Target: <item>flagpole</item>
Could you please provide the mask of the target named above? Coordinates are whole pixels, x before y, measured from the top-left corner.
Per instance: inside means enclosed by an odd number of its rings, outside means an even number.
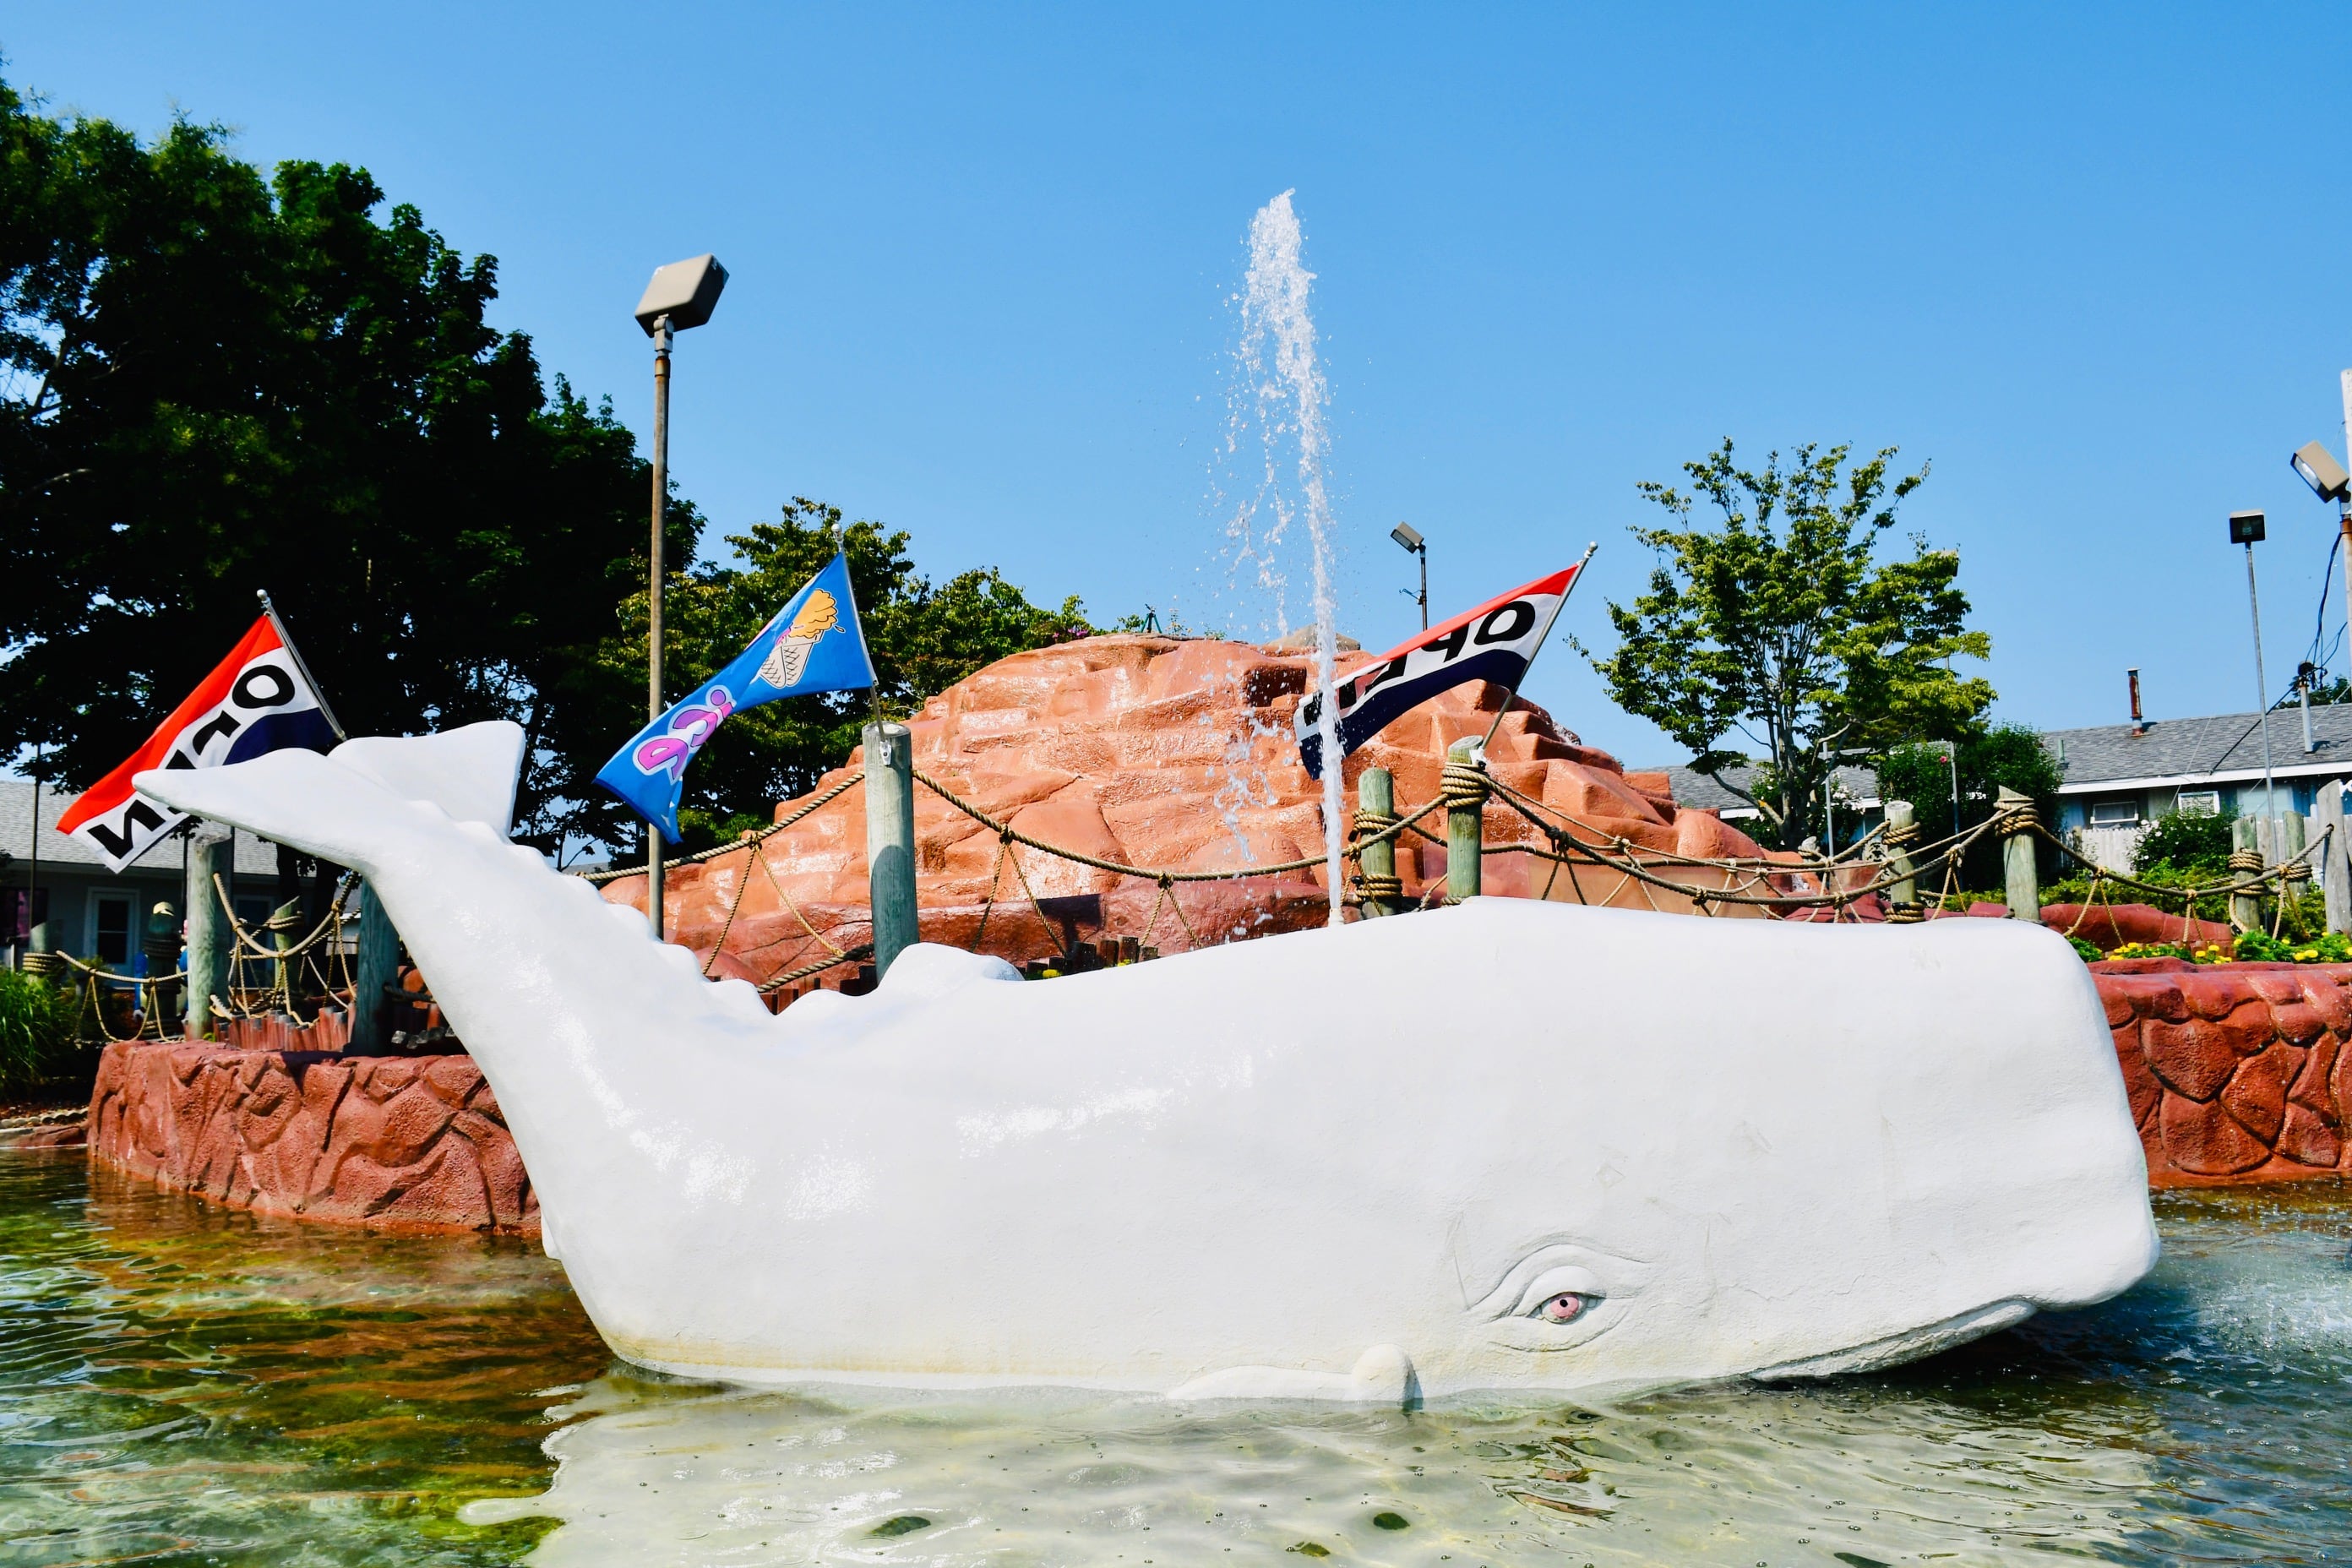
[[[267,617],[293,662],[310,688],[325,719],[339,742],[348,740],[348,736],[331,707],[321,687],[303,658],[290,634],[278,613],[267,590],[257,590],[257,597]]]
[[[1529,656],[1521,674],[1521,681],[1539,652],[1575,587],[1580,580],[1583,569],[1597,551],[1597,542],[1592,542],[1578,563],[1568,584]],[[1518,688],[1515,685],[1507,690],[1502,703],[1486,735],[1480,742],[1479,752],[1483,756],[1486,747],[1491,742]]]

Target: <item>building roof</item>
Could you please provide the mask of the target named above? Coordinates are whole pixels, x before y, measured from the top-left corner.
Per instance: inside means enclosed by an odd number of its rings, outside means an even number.
[[[2260,780],[2263,772],[2258,714],[2248,712],[2147,722],[2140,734],[2129,723],[2042,732],[2042,738],[2060,761],[2063,774],[2062,795],[2076,795],[2154,787],[2192,787]],[[2301,712],[2293,707],[2273,710],[2269,715],[2273,776],[2283,779],[2352,776],[2352,703],[2312,707],[2313,752],[2303,751]],[[1743,816],[1754,809],[1717,782],[1681,765],[1651,770],[1669,774],[1675,797],[1681,804]],[[1860,805],[1878,805],[1876,776],[1866,767],[1841,766],[1837,773],[1843,798]],[[1725,770],[1735,782],[1745,783],[1751,770],[1737,767]]]
[[[2061,793],[2071,795],[2125,788],[2245,782],[2263,774],[2261,715],[2248,712],[2147,722],[2140,735],[2128,723],[2047,732],[2042,737],[2060,759],[2064,779]],[[2293,778],[2352,773],[2352,704],[2314,706],[2310,711],[2315,750],[2303,752],[2301,714],[2294,708],[2273,710],[2268,717],[2273,776]]]
[[[1700,774],[1685,766],[1671,766],[1641,771],[1662,772],[1668,775],[1675,801],[1683,805],[1713,810],[1733,818],[1757,814],[1755,807],[1709,775]],[[1872,769],[1843,764],[1835,770],[1842,806],[1851,804],[1855,808],[1875,807],[1878,804],[1877,781]],[[1734,783],[1746,787],[1754,771],[1753,766],[1731,766],[1723,770]]]
[[[35,784],[27,780],[0,777],[0,856],[5,856],[11,881],[18,879],[32,854],[32,816]],[[44,786],[38,795],[41,826],[37,856],[43,868],[62,864],[85,871],[106,872],[106,862],[83,842],[55,831],[55,822],[76,796]],[[240,832],[236,837],[235,868],[238,874],[275,875],[277,865],[275,846],[249,833]],[[167,839],[152,847],[131,869],[150,874],[179,875],[182,855],[176,840]]]

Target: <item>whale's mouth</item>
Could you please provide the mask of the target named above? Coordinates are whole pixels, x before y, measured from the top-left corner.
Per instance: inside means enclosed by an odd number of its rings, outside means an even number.
[[[1937,1353],[2021,1322],[2036,1310],[2032,1301],[2008,1298],[1930,1324],[1840,1351],[1776,1364],[1748,1374],[1756,1381],[1779,1381],[1865,1373]]]

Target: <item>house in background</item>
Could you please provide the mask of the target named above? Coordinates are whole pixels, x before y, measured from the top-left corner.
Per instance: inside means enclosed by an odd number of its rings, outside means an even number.
[[[57,832],[54,824],[75,796],[44,787],[39,791],[39,841],[36,873],[33,816],[35,786],[30,781],[0,778],[0,888],[22,892],[37,873],[38,889],[45,892],[49,943],[54,950],[132,973],[140,972],[146,917],[157,902],[167,901],[184,916],[184,838],[164,839],[118,877],[85,844]],[[277,846],[249,834],[238,833],[235,845],[233,899],[238,920],[257,928],[266,921],[276,901]],[[0,926],[10,967],[22,965],[13,929]]]
[[[2141,836],[2156,818],[2179,810],[2263,817],[2263,715],[2240,713],[2042,732],[2063,773],[2056,832],[2084,855],[2109,869],[2128,873]],[[2318,790],[2331,780],[2352,784],[2352,704],[2315,706],[2309,712],[2311,747],[2305,749],[2303,714],[2295,708],[2273,710],[2268,716],[2272,765],[2278,813],[2311,816]],[[1864,767],[1839,768],[1838,841],[1844,845],[1884,817],[1875,775]],[[1760,813],[1716,781],[1684,767],[1668,767],[1675,799],[1746,826]],[[1939,823],[1948,819],[1923,800],[1922,815]],[[1727,769],[1735,782],[1745,783],[1747,769]]]
[[[2050,731],[2042,737],[2063,771],[2059,832],[2084,853],[2109,868],[2128,871],[2139,837],[2157,817],[2177,811],[2224,812],[2250,817],[2263,816],[2263,714],[2242,713]],[[2352,780],[2352,705],[2326,705],[2308,710],[2312,746],[2305,750],[2303,714],[2296,709],[2275,710],[2266,716],[2278,814],[2311,815],[2318,789],[2331,780]]]
[[[1647,771],[1665,774],[1677,805],[1710,811],[1763,844],[1771,837],[1770,825],[1756,806],[1712,776],[1696,773],[1685,766],[1669,766]],[[1841,846],[1851,843],[1884,818],[1875,773],[1866,767],[1842,765],[1836,769],[1836,839]],[[1727,766],[1723,773],[1736,786],[1749,788],[1754,769],[1748,765]]]

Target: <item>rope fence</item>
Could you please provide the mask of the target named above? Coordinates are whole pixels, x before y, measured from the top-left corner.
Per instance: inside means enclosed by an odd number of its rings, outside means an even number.
[[[1344,902],[1408,910],[1403,876],[1367,869],[1366,852],[1412,837],[1443,847],[1447,840],[1423,825],[1436,813],[1479,813],[1497,805],[1533,831],[1532,841],[1480,843],[1480,856],[1527,856],[1551,868],[1536,898],[1549,900],[1564,874],[1578,902],[1612,906],[1632,890],[1663,911],[1662,895],[1705,917],[1742,910],[1783,916],[1829,910],[1832,919],[1851,919],[1859,901],[1909,890],[1886,919],[1922,919],[1924,884],[1942,877],[1931,907],[1945,908],[1958,896],[1966,855],[1986,839],[2028,838],[2079,867],[2090,889],[2064,933],[2071,937],[2121,889],[2160,905],[2181,904],[2184,942],[2194,937],[2198,906],[2206,900],[2273,900],[2269,935],[2277,936],[2289,906],[2313,876],[2313,860],[2331,840],[2332,826],[2285,860],[2266,865],[2259,852],[2234,851],[2225,880],[2168,887],[2105,868],[2042,824],[2030,803],[2002,801],[1985,821],[1927,842],[1916,823],[1882,824],[1833,855],[1699,856],[1643,844],[1525,793],[1481,766],[1448,758],[1433,799],[1393,815],[1356,807],[1341,859],[1351,864]],[[1290,875],[1326,867],[1327,856],[1217,868],[1138,865],[1062,846],[1020,829],[919,768],[912,779],[997,839],[996,856],[969,947],[982,950],[1011,868],[1022,909],[1045,938],[1053,963],[1075,921],[1057,922],[1035,891],[1019,851],[1024,849],[1111,876],[1152,883],[1158,890],[1139,937],[1108,939],[1101,946],[1147,957],[1165,910],[1194,948],[1202,942],[1176,891],[1181,887]],[[211,881],[233,942],[228,996],[210,999],[213,1016],[226,1020],[299,1012],[297,994],[348,1005],[354,984],[345,927],[358,879],[344,875],[323,918],[299,938],[289,905],[256,928],[239,920],[223,877]],[[820,930],[758,847],[849,794],[866,775],[854,770],[766,827],[670,863],[692,865],[742,852],[746,861],[702,969],[709,975],[739,918],[757,864],[782,907],[824,955],[758,983],[767,997],[853,965],[870,983],[873,941],[844,944],[836,936],[868,921],[850,918]],[[186,970],[141,976],[58,953],[45,956],[71,969],[107,1041],[162,1036],[172,992],[186,982]],[[108,990],[131,993],[137,1022],[132,1034],[116,1035],[107,1014]],[[573,874],[594,884],[647,874],[641,866]],[[1445,902],[1445,882],[1433,878],[1418,908]],[[254,963],[270,964],[268,984],[248,984]]]

